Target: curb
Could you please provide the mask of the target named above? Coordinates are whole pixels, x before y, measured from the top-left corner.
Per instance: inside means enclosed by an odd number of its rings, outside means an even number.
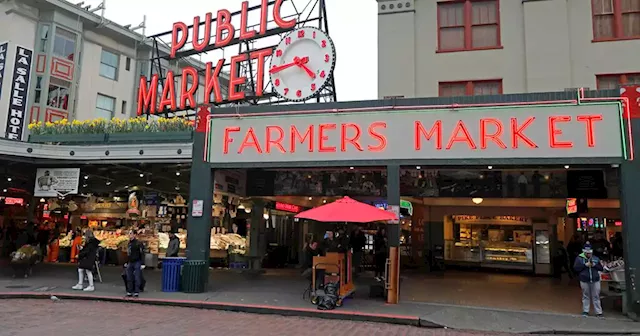
[[[44,299],[49,300],[52,295],[60,299],[90,301],[99,301],[121,303],[130,303],[147,305],[192,308],[258,314],[266,314],[315,318],[369,322],[414,326],[428,328],[444,328],[444,326],[433,323],[416,316],[365,313],[356,311],[334,310],[326,311],[308,308],[286,308],[274,306],[247,304],[236,304],[219,302],[179,300],[166,300],[142,298],[133,298],[91,295],[82,295],[63,293],[54,293],[6,292],[0,294],[0,299]]]

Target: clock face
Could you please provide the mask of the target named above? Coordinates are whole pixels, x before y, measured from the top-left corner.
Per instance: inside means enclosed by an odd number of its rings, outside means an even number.
[[[303,27],[287,34],[275,49],[272,58],[269,73],[274,88],[277,94],[290,101],[303,101],[310,98],[323,89],[333,74],[336,59],[334,43],[326,33],[316,28],[308,27]]]

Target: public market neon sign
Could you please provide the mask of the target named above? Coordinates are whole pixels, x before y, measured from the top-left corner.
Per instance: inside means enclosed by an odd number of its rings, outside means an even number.
[[[237,30],[231,21],[232,17],[231,11],[224,9],[217,11],[214,23],[212,13],[206,13],[204,20],[204,33],[201,37],[199,29],[202,22],[200,16],[194,17],[192,30],[183,22],[173,23],[171,48],[169,59],[174,59],[179,51],[185,47],[189,41],[195,51],[202,52],[210,45],[220,48],[227,46],[235,39],[245,41],[266,35],[269,18],[280,28],[284,30],[291,30],[297,23],[296,19],[286,20],[282,18],[281,9],[285,0],[276,0],[273,5],[269,8],[269,0],[261,0],[260,11],[260,23],[257,30],[248,29],[249,1],[242,1],[240,16],[240,26]],[[152,75],[150,82],[145,76],[141,76],[139,85],[137,114],[141,116],[146,110],[150,114],[166,110],[172,111],[193,108],[197,107],[196,92],[201,83],[197,68],[186,66],[182,71],[179,84],[176,88],[174,72],[169,70],[163,82],[162,92],[158,92],[158,85],[160,81],[158,74]],[[219,79],[221,71],[225,64],[224,58],[218,60],[215,64],[211,62],[206,62],[203,98],[203,104],[218,103],[225,101],[236,101],[245,99],[245,92],[236,90],[238,86],[245,84],[247,78],[238,76],[239,63],[251,60],[257,59],[256,96],[263,96],[265,61],[273,52],[273,48],[266,48],[231,57],[230,63],[228,96],[223,96]],[[212,31],[215,31],[215,38],[211,39]]]

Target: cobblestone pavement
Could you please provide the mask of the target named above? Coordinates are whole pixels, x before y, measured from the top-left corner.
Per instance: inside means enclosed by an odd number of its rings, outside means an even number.
[[[303,336],[307,335],[336,336],[341,335],[374,336],[413,335],[436,336],[477,336],[481,335],[506,336],[506,334],[492,334],[430,329],[406,326],[347,321],[342,321],[268,315],[259,315],[184,308],[138,305],[134,304],[80,301],[2,300],[0,306],[0,336],[47,336],[51,335],[78,336],[100,336],[187,335],[192,336],[201,335],[284,336],[290,335]]]

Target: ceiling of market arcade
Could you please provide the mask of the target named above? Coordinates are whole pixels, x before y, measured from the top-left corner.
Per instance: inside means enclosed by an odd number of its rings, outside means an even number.
[[[172,198],[179,194],[188,198],[191,164],[187,163],[149,163],[147,164],[97,164],[75,165],[49,165],[40,168],[80,168],[79,194],[105,197],[126,196],[128,190],[136,189],[146,193],[154,193],[158,195]],[[18,162],[0,158],[0,187],[3,194],[11,196],[28,196],[33,193],[36,173],[38,166],[27,162]]]

